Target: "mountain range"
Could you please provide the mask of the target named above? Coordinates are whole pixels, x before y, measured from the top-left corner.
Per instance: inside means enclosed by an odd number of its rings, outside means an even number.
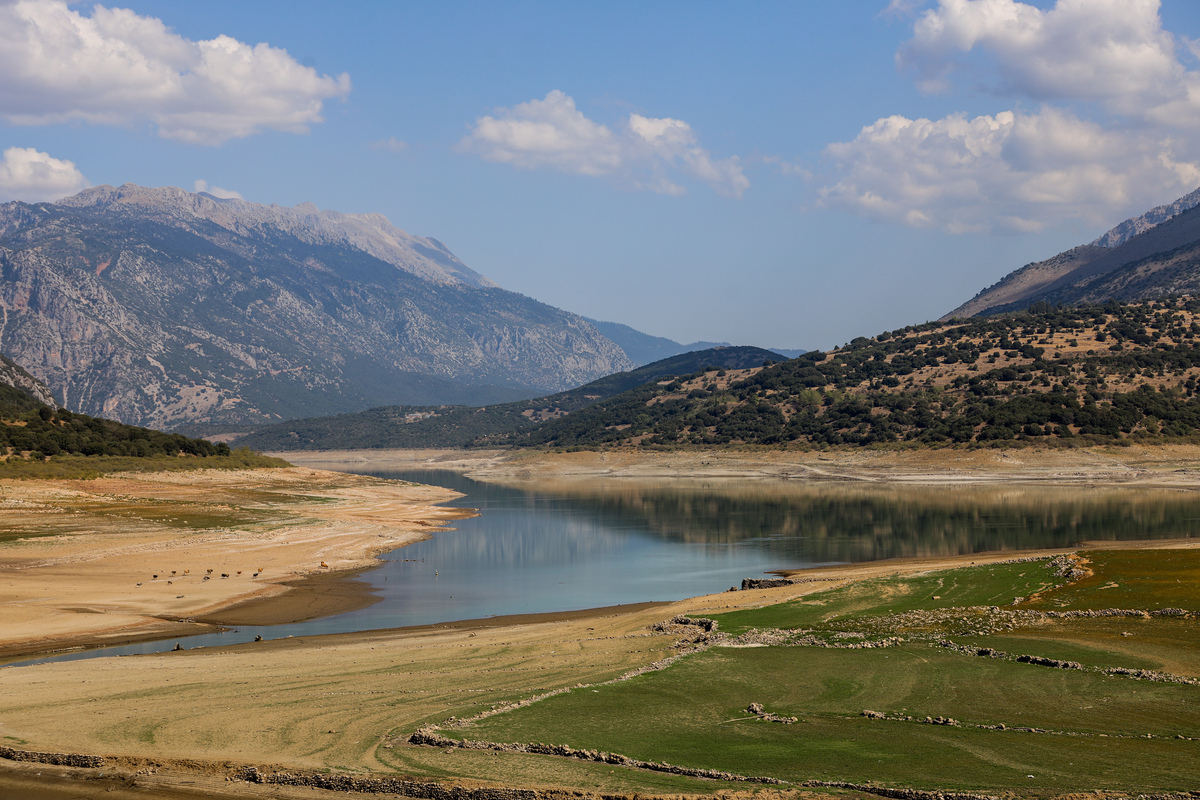
[[[1092,242],[1078,246],[1044,261],[1029,264],[1009,274],[948,314],[943,319],[998,314],[1026,309],[1037,303],[1079,305],[1109,300],[1136,301],[1200,292],[1200,188],[1172,203],[1157,207],[1138,217],[1126,220]]]
[[[0,204],[0,349],[52,389],[60,405],[133,424],[164,428],[200,422],[234,426],[390,404],[494,403],[566,389],[635,366],[623,350],[584,318],[500,288],[462,263],[440,241],[408,235],[377,214],[342,214],[306,204],[287,209],[173,188],[96,187],[52,204]]]
[[[719,370],[726,374],[749,370],[782,360],[781,354],[755,347],[720,347],[680,354],[628,371],[606,376],[583,386],[544,397],[477,408],[461,406],[402,406],[380,407],[354,413],[294,420],[267,426],[232,441],[239,446],[272,451],[303,450],[470,447],[504,441],[528,431],[535,431],[548,422],[568,417],[603,401],[658,382],[671,383],[677,376],[691,374],[701,370]]]

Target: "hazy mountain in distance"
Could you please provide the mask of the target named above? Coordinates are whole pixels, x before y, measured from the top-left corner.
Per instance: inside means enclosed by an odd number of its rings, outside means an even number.
[[[631,360],[638,365],[650,364],[677,354],[734,346],[727,342],[696,341],[686,345],[665,337],[654,336],[644,333],[624,324],[601,321],[584,317],[606,337],[620,346]],[[768,348],[772,352],[792,359],[809,351],[801,349]]]
[[[642,385],[707,369],[736,371],[760,368],[766,362],[780,362],[781,354],[755,347],[721,347],[675,355],[629,371],[609,375],[576,388],[531,400],[472,408],[460,406],[423,407],[401,406],[379,407],[349,414],[294,420],[266,426],[231,441],[238,444],[269,451],[351,449],[433,448],[474,446],[517,435],[548,420],[560,418]]]
[[[623,351],[583,318],[498,287],[463,264],[438,241],[409,235],[376,214],[352,215],[320,210],[308,203],[289,209],[166,188],[149,188],[100,186],[55,203],[0,205],[0,348],[50,387],[62,403],[81,412],[159,428],[199,422],[239,425],[360,409],[387,403],[490,403],[560,391],[633,366]]]

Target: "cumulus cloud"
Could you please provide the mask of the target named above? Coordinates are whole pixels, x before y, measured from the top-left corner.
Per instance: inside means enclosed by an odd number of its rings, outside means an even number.
[[[348,94],[351,82],[346,74],[333,78],[298,63],[284,50],[262,43],[250,45],[224,35],[205,41],[191,41],[172,32],[162,21],[126,10],[95,6],[89,17],[73,10],[62,0],[11,0],[0,4],[0,116],[12,124],[41,124],[80,120],[93,124],[124,125],[153,124],[161,136],[186,142],[214,145],[269,129],[301,133],[321,120],[324,100]]]
[[[239,192],[216,186],[210,186],[206,180],[199,179],[194,182],[194,192],[199,193],[206,193],[220,199],[231,199],[244,200],[244,198]]]
[[[827,151],[843,174],[840,181],[821,190],[821,201],[878,218],[961,233],[999,229],[1018,232],[1034,231],[1076,217],[1098,225],[1110,220],[1112,210],[1153,204],[1171,191],[1186,192],[1200,184],[1200,167],[1177,154],[1177,142],[1150,132],[1112,130],[1052,107],[1033,113],[1006,112],[970,119],[960,113],[936,121],[892,116],[865,127],[853,141],[829,145]]]
[[[460,149],[475,153],[488,160],[527,169],[547,168],[582,175],[615,177],[636,188],[679,196],[686,191],[675,179],[682,176],[703,181],[722,194],[740,198],[749,186],[738,158],[716,159],[699,145],[690,125],[681,120],[630,115],[616,130],[586,117],[567,94],[557,90],[549,92],[544,99],[527,101],[476,120],[469,135],[460,142]]]
[[[0,201],[20,200],[27,202],[39,202],[55,200],[76,193],[90,185],[73,162],[52,157],[48,154],[31,148],[10,147],[4,150],[0,162]]]
[[[1158,0],[1059,0],[1046,10],[1013,0],[940,0],[916,19],[911,39],[897,51],[897,64],[914,75],[919,87],[927,92],[982,91],[1034,104],[1035,111],[1010,110],[972,118],[956,113],[937,120],[890,116],[866,126],[853,141],[831,144],[826,151],[839,172],[836,182],[821,189],[822,201],[877,217],[960,232],[989,230],[1032,231],[1076,217],[1098,225],[1196,188],[1200,181],[1200,73],[1187,70],[1177,55],[1191,47],[1163,29]]]
[[[1158,0],[1060,0],[1048,11],[1014,0],[941,0],[937,8],[927,10],[915,24],[913,38],[898,51],[897,64],[915,73],[919,87],[932,93],[953,89],[956,77],[977,83],[998,94],[1028,97],[1040,102],[1094,102],[1115,114],[1153,118],[1166,123],[1196,125],[1200,120],[1200,74],[1187,71],[1178,59],[1176,38],[1162,28]],[[983,64],[968,57],[973,51],[983,56]]]

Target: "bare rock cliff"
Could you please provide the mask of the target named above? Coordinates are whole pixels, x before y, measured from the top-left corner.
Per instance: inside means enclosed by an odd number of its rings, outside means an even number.
[[[582,318],[497,287],[461,263],[441,243],[403,233],[378,215],[345,215],[304,206],[291,209],[225,200],[172,188],[153,189],[98,187],[54,204],[0,204],[0,347],[51,387],[65,405],[81,412],[159,428],[190,423],[236,424],[349,411],[389,403],[488,402],[565,389],[633,366],[623,351]]]

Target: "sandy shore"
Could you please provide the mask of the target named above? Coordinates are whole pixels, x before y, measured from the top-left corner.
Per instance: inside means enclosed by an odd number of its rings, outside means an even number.
[[[976,449],[869,449],[810,451],[758,449],[651,451],[520,452],[491,450],[397,450],[301,451],[275,454],[297,464],[334,469],[446,469],[488,482],[515,484],[597,478],[768,478],[773,479],[931,485],[1005,483],[1118,484],[1123,485],[1200,486],[1200,445],[1134,445],[1127,447]]]
[[[98,643],[106,644],[195,633],[218,624],[269,624],[323,616],[374,602],[365,585],[346,579],[356,570],[374,565],[374,555],[429,537],[429,532],[471,512],[434,506],[457,495],[448,490],[301,468],[236,472],[218,471],[124,475],[89,481],[0,481],[0,657]]]

